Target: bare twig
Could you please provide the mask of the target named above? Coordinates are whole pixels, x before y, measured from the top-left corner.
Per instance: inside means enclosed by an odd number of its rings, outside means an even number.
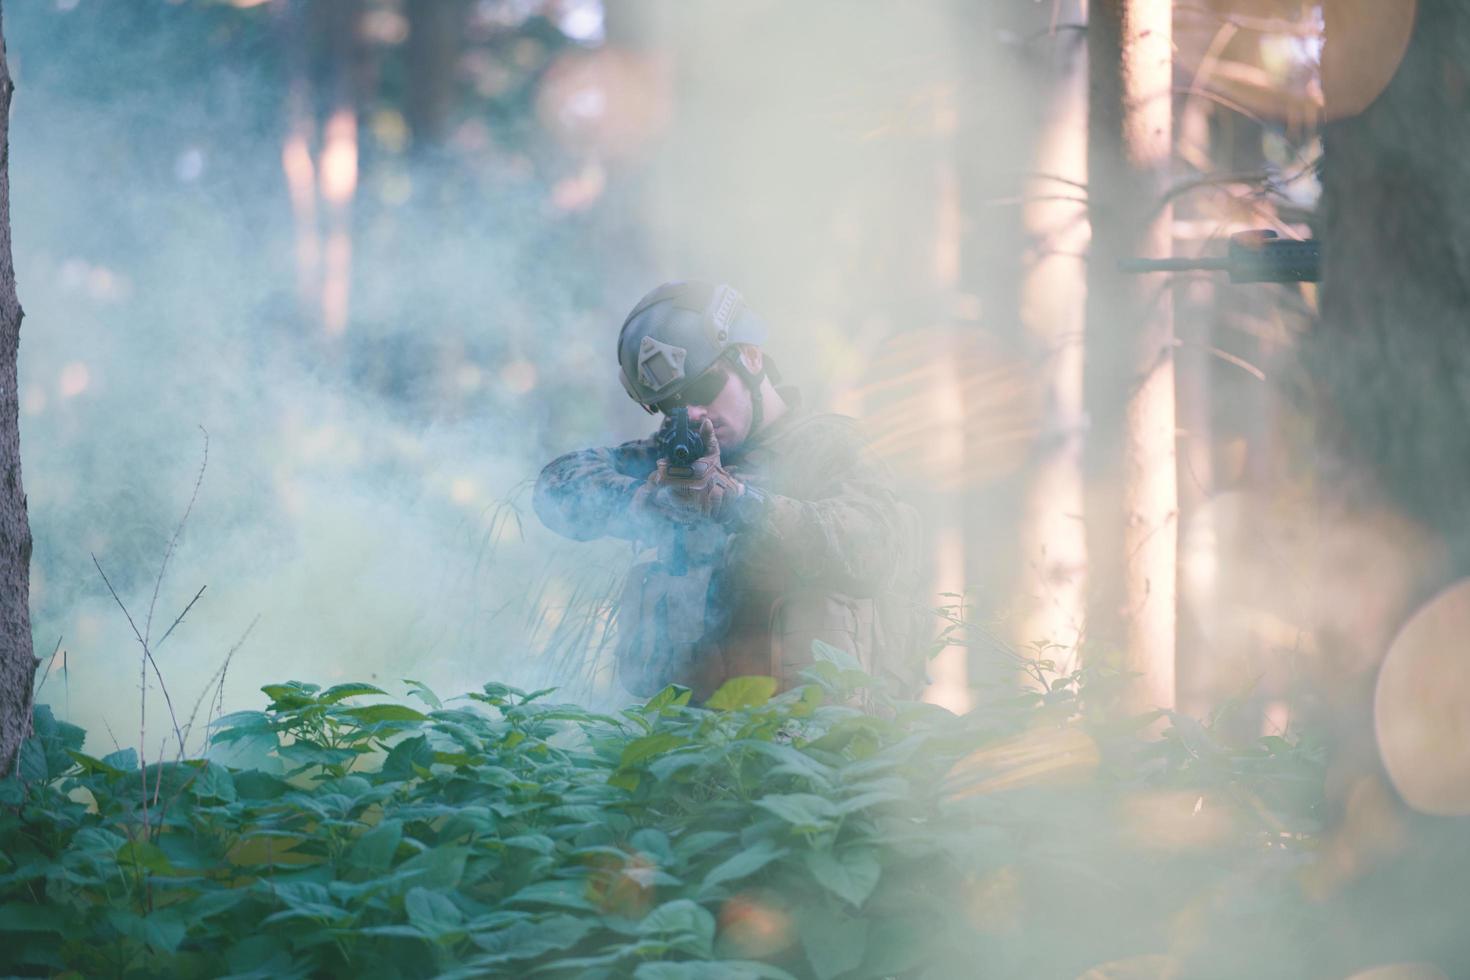
[[[121,752],[122,748],[115,734],[110,727],[110,725],[104,717],[103,721],[104,727],[112,740],[115,750]]]
[[[1087,183],[1047,172],[1035,171],[1028,171],[1023,174],[1024,177],[1055,182],[1076,188],[1084,192],[1088,190]]]
[[[140,725],[144,726],[141,734],[146,733],[146,680],[148,667],[151,665],[156,676],[165,700],[176,736],[182,745],[183,736],[165,683],[144,635],[140,632],[125,605],[112,585],[96,556],[91,554],[94,564],[115,601],[126,617],[143,651],[142,674],[140,692]]]
[[[199,709],[204,702],[206,695],[213,693],[211,714],[214,706],[222,702],[223,687],[228,668],[235,654],[244,643],[259,621],[261,617],[257,614],[234,645],[228,650],[219,667],[204,686],[183,728],[187,734],[192,734],[193,725]],[[210,717],[207,714],[206,728]]]
[[[57,653],[60,649],[62,638],[63,637],[59,636],[52,653],[48,659],[46,668],[42,676],[40,681],[36,686],[33,694],[32,701],[37,697],[44,686],[54,663]]]
[[[1166,189],[1157,203],[1157,208],[1161,209],[1177,198],[1201,188],[1219,188],[1233,185],[1254,186],[1268,191],[1273,188],[1273,177],[1268,173],[1258,171],[1246,173],[1209,174],[1179,182]]]
[[[154,646],[155,650],[161,647],[174,630],[182,621],[187,614],[202,595],[207,586],[202,586],[199,590],[177,617],[173,623]]]
[[[1193,347],[1203,350],[1207,353],[1235,366],[1243,370],[1262,382],[1267,381],[1267,376],[1263,370],[1240,357],[1215,346],[1195,343],[1176,338],[1174,344],[1179,347]]]
[[[1206,7],[1187,4],[1177,4],[1174,8],[1175,14],[1192,14],[1248,32],[1303,37],[1319,37],[1323,28],[1310,22],[1296,21],[1280,18],[1254,17],[1224,12]]]
[[[1017,195],[990,199],[979,203],[984,207],[1021,206],[1033,203],[1056,202],[1069,202],[1081,204],[1085,206],[1090,203],[1087,197],[1082,196],[1058,194],[1049,195]]]
[[[158,596],[168,565],[175,550],[184,527],[197,500],[207,466],[209,445],[209,435],[202,425],[198,427],[204,436],[203,455],[196,481],[187,506],[165,551],[155,583],[153,594],[149,606],[143,634],[145,638],[151,638],[151,623]]]

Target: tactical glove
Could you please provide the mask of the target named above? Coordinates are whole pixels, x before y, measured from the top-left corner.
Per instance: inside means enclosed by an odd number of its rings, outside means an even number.
[[[660,459],[656,469],[635,495],[632,505],[636,512],[655,515],[680,523],[692,523],[702,519],[719,521],[725,518],[732,502],[744,492],[743,484],[722,467],[720,450],[711,420],[707,419],[701,425],[701,435],[708,452],[687,468],[671,471],[666,460]]]

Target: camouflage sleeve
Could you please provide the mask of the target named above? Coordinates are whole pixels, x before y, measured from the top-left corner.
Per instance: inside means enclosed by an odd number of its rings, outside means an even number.
[[[732,558],[739,561],[746,576],[770,589],[822,585],[858,596],[873,596],[891,587],[903,557],[915,547],[912,538],[917,519],[910,508],[896,497],[887,467],[868,453],[854,430],[847,430],[809,463],[818,480],[811,500],[772,494],[749,525],[735,536]]]
[[[580,450],[560,456],[544,467],[535,483],[532,505],[543,523],[558,534],[578,540],[590,540],[606,536],[613,536],[633,540],[639,537],[639,528],[630,520],[627,512],[634,493],[656,467],[658,457],[652,437],[625,443],[617,447]]]

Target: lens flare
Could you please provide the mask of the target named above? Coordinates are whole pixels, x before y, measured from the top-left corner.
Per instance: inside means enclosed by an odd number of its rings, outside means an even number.
[[[1321,74],[1325,114],[1332,120],[1362,113],[1377,99],[1396,74],[1408,48],[1417,13],[1417,0],[1325,0],[1323,5],[1328,41],[1322,49]]]
[[[771,896],[752,892],[736,894],[725,902],[718,914],[719,939],[721,946],[738,958],[757,959],[772,956],[791,946],[797,937],[791,917]]]
[[[1353,974],[1348,980],[1449,980],[1449,976],[1438,967],[1430,963],[1418,962],[1406,962],[1379,966]]]
[[[81,362],[70,362],[63,367],[58,380],[58,392],[63,399],[70,399],[86,391],[91,384],[91,376],[88,366]]]
[[[1470,664],[1465,657],[1465,638],[1470,635],[1470,580],[1461,580],[1421,607],[1406,623],[1392,643],[1379,671],[1374,702],[1375,732],[1381,758],[1394,786],[1407,804],[1424,813],[1441,816],[1470,815]]]
[[[1176,980],[1182,976],[1178,962],[1174,957],[1161,954],[1152,954],[1111,961],[1094,967],[1079,976],[1076,980]]]
[[[1019,469],[1041,431],[1040,410],[1044,398],[1034,382],[1035,372],[976,330],[935,329],[904,332],[881,345],[869,361],[875,366],[856,388],[845,395],[843,403],[864,419],[871,438],[869,448],[901,473],[941,490],[956,491],[982,486]]]
[[[1086,778],[1096,771],[1100,761],[1100,753],[1096,742],[1084,732],[1075,728],[1039,728],[972,752],[954,765],[947,780],[946,795],[950,800],[1026,787],[1076,782]]]

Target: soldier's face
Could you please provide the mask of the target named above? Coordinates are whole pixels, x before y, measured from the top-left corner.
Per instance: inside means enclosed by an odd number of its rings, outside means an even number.
[[[733,373],[716,367],[724,374],[724,384],[713,398],[703,405],[689,404],[688,409],[691,422],[698,427],[706,417],[712,421],[722,451],[732,450],[741,445],[749,435],[753,416],[753,404],[749,388]]]

